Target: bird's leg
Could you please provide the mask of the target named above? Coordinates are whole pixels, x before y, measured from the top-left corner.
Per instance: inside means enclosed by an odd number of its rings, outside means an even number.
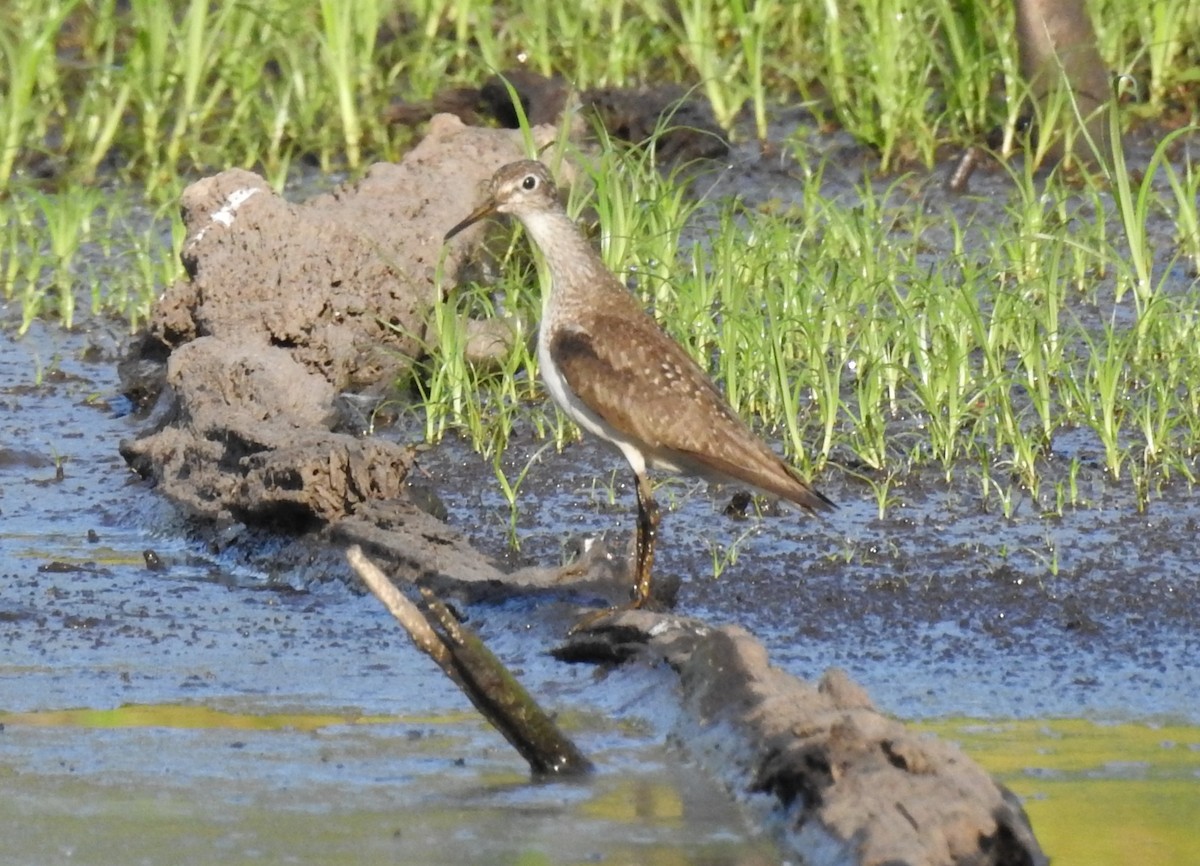
[[[571,635],[586,631],[615,613],[625,610],[645,607],[651,600],[651,574],[654,556],[654,549],[660,515],[648,477],[635,473],[638,507],[636,546],[636,571],[629,604],[592,612],[582,617],[567,633]]]
[[[648,475],[635,473],[638,508],[636,547],[636,570],[631,607],[640,608],[646,605],[651,599],[651,576],[654,558],[654,551],[660,514]]]

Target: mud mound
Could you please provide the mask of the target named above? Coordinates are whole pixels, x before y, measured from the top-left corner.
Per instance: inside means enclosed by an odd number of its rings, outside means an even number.
[[[445,286],[453,285],[483,227],[469,229],[452,245],[443,244],[443,234],[466,214],[497,167],[525,156],[523,138],[512,131],[466,127],[453,116],[437,116],[423,141],[399,164],[377,164],[359,181],[300,204],[286,202],[253,172],[229,170],[189,186],[181,203],[188,234],[183,255],[187,278],[170,287],[155,306],[148,327],[120,364],[124,390],[145,404],[156,403],[146,432],[120,444],[125,461],[180,507],[214,525],[234,522],[289,535],[291,544],[273,550],[271,568],[349,576],[335,544],[358,540],[407,580],[446,580],[476,586],[468,595],[487,595],[492,585],[546,589],[580,568],[530,569],[507,575],[408,495],[406,477],[414,461],[411,447],[357,433],[359,418],[342,422],[348,395],[368,404],[384,396],[430,345],[429,313],[441,290],[435,278],[440,264]],[[467,323],[480,353],[490,345],[506,348],[504,322]],[[556,129],[538,126],[533,133],[539,146],[554,140]]]
[[[157,400],[151,425],[141,437],[121,444],[122,455],[139,473],[156,481],[160,491],[198,517],[300,531],[330,526],[371,502],[404,499],[404,480],[413,460],[410,448],[376,438],[362,438],[339,429],[338,396],[349,390],[378,397],[427,350],[427,316],[440,290],[434,277],[441,259],[447,285],[453,284],[465,247],[454,245],[443,252],[443,233],[462,217],[496,167],[524,155],[518,133],[466,127],[454,117],[440,115],[432,120],[427,137],[399,164],[375,164],[362,180],[298,205],[284,200],[259,176],[236,168],[200,181],[186,189],[181,205],[188,233],[183,256],[187,277],[169,288],[155,306],[147,330],[121,365],[124,390],[148,402]],[[407,503],[410,518],[390,542],[417,574],[433,571],[447,544],[460,549],[484,579],[499,573],[448,529],[431,542],[429,528]],[[554,131],[541,128],[540,141],[550,140]]]

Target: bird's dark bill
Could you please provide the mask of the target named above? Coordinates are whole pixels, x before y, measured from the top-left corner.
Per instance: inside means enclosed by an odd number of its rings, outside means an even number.
[[[456,235],[478,221],[497,212],[495,202],[489,199],[460,222],[450,229],[444,236],[444,242],[451,239]]]

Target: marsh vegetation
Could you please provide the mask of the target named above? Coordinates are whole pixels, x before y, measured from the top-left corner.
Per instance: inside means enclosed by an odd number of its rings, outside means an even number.
[[[594,226],[605,258],[723,385],[735,406],[772,432],[806,473],[837,465],[866,483],[884,513],[896,478],[918,467],[967,478],[1003,513],[1019,488],[1051,514],[1079,504],[1078,474],[1097,471],[1136,490],[1143,506],[1166,483],[1193,483],[1200,422],[1200,359],[1194,351],[1200,242],[1196,75],[1200,19],[1191,0],[1158,3],[1152,16],[1136,3],[1108,2],[1093,9],[1101,53],[1116,72],[1135,80],[1140,97],[1120,113],[1132,150],[1093,169],[1033,169],[1018,124],[1022,93],[1009,3],[800,4],[688,2],[579,3],[375,2],[176,3],[13,0],[0,14],[0,166],[0,286],[16,311],[8,326],[22,332],[39,315],[71,326],[83,312],[115,314],[137,328],[158,291],[177,276],[181,225],[173,212],[183,185],[203,173],[237,164],[257,169],[279,189],[303,172],[355,174],[369,161],[400,158],[414,133],[384,121],[393,99],[418,100],[519,64],[583,87],[671,81],[693,86],[740,141],[770,140],[783,157],[779,195],[743,196],[694,167],[660,167],[651,148],[604,147],[584,159],[591,182],[575,190],[571,210]],[[428,439],[460,434],[489,455],[501,452],[514,425],[563,441],[573,433],[540,395],[533,357],[519,344],[499,369],[478,370],[462,361],[452,311],[500,305],[533,326],[539,295],[523,241],[501,252],[503,282],[453,296],[436,316],[442,339],[417,399]],[[1006,179],[986,201],[948,202],[929,193],[938,161],[1000,129]],[[1056,433],[1090,430],[1101,458],[1055,452]],[[814,141],[835,128],[864,148],[852,167]],[[782,105],[804,107],[803,124],[773,124]]]

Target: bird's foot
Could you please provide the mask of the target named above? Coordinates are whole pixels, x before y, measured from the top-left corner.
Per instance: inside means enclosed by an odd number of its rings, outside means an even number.
[[[568,632],[568,636],[594,629],[601,623],[608,619],[617,617],[621,613],[634,610],[658,611],[664,608],[653,596],[644,596],[636,595],[632,600],[624,604],[612,606],[584,614],[571,628]]]
[[[583,615],[567,632],[568,637],[592,630],[601,622],[631,608],[628,604],[595,610]]]

